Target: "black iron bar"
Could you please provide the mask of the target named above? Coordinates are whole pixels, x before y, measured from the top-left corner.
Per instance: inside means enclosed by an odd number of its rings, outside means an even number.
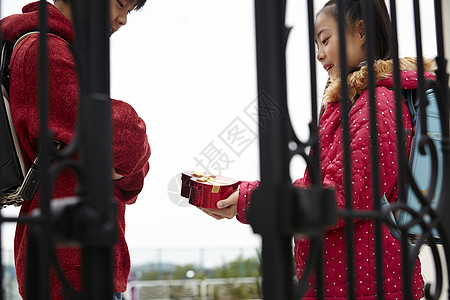
[[[442,4],[442,0],[434,0],[435,22],[437,53],[437,57],[436,62],[438,67],[437,74],[438,80],[443,88],[448,86],[448,82],[449,76],[446,72],[448,62],[445,56],[444,45],[443,19],[442,16],[443,11]],[[448,125],[444,128],[446,128],[448,131]],[[448,121],[446,117],[445,119]]]
[[[1,289],[0,296],[0,300],[3,300],[4,298],[4,293],[3,291],[5,290],[4,285],[4,279],[3,281],[4,276],[5,268],[3,268],[3,256],[1,252],[0,255],[0,265],[2,269],[0,273],[0,285]],[[1,229],[3,224],[3,218],[1,210],[0,211],[0,249],[3,249],[3,245],[2,241],[3,239],[2,235],[2,231]],[[4,40],[3,39],[3,35],[1,31],[0,32],[0,45],[3,45]],[[2,12],[1,7],[1,0],[0,1],[0,17]]]
[[[2,223],[7,222],[21,223],[34,224],[34,223],[38,224],[42,223],[46,221],[46,218],[45,218],[41,216],[36,216],[22,215],[24,216],[14,217],[3,217],[0,219]]]
[[[111,106],[109,94],[109,67],[110,1],[106,0],[96,1],[85,0],[85,4],[89,29],[85,34],[87,43],[86,48],[87,52],[86,63],[87,69],[85,81],[87,83],[85,103],[88,109],[83,110],[82,122],[87,125],[84,129],[86,140],[82,147],[81,155],[83,163],[89,170],[86,174],[87,193],[83,199],[96,217],[96,220],[85,220],[88,222],[93,221],[91,229],[86,234],[86,238],[83,242],[82,251],[83,299],[111,300],[114,292],[113,279],[114,266],[113,259],[113,247],[115,243],[116,235],[115,231],[116,223],[114,200],[112,194],[111,172],[112,168],[112,135]]]
[[[87,182],[89,194],[86,198],[90,204],[100,212],[102,218],[107,219],[109,213],[106,207],[110,206],[112,197],[111,169],[112,163],[112,149],[111,151],[112,137],[111,104],[109,94],[109,4],[109,0],[93,1],[87,0],[88,12],[90,28],[87,34],[87,52],[85,81],[87,85],[86,90],[87,93],[84,105],[88,107],[83,113],[84,132],[86,140],[82,150],[83,163],[91,170],[86,174],[88,178]]]
[[[318,113],[317,102],[318,98],[317,89],[317,80],[315,42],[315,36],[314,25],[315,21],[314,10],[314,0],[308,0],[308,8],[307,6],[308,14],[309,48],[310,78],[311,100],[311,114],[312,120],[309,127],[310,129],[310,143],[312,151],[312,156],[310,168],[315,171],[310,173],[312,184],[321,184],[320,173],[316,171],[320,170],[320,152],[318,132]]]
[[[440,89],[436,94],[440,113],[442,136],[442,166],[446,166],[450,165],[449,116],[449,106],[450,92],[448,87],[449,81],[449,76],[447,73],[447,66],[448,62],[445,56],[444,46],[443,17],[442,0],[435,0],[434,3],[437,51],[436,63],[438,67],[436,71],[438,85]],[[447,216],[450,209],[450,197],[449,184],[445,184],[450,181],[450,172],[449,168],[443,167],[442,176],[442,183],[440,195],[440,199],[438,199],[437,214],[439,221],[438,228],[441,232],[440,236],[444,251],[446,265],[446,269],[450,270],[450,246],[448,237],[450,233],[450,221]],[[447,272],[447,286],[450,287],[450,279]],[[449,287],[447,292],[450,292]]]
[[[372,176],[371,174],[372,183],[373,209],[379,212],[381,195],[380,190],[380,173],[378,161],[379,161],[377,122],[377,110],[375,90],[375,77],[374,62],[375,58],[374,51],[375,45],[374,41],[375,31],[374,8],[373,1],[362,1],[362,10],[364,18],[366,31],[366,56],[368,72],[368,94],[369,92],[370,121],[371,165]],[[383,271],[382,246],[382,241],[381,222],[375,218],[374,223],[375,236],[374,240],[375,256],[375,266],[377,299],[381,300],[384,299]]]
[[[310,163],[308,167],[310,171],[311,181],[312,185],[321,185],[320,164],[320,150],[318,128],[317,90],[317,81],[315,43],[315,29],[314,2],[315,1],[309,0],[307,8],[308,15],[309,47],[310,71],[311,106],[311,114],[312,120],[309,127],[310,129],[310,139],[309,144],[311,145],[312,153]],[[317,252],[315,256],[316,278],[317,299],[325,299],[325,285],[324,262],[324,237],[313,237],[317,246]],[[299,218],[302,216],[294,216]]]
[[[288,205],[287,200],[283,195],[283,189],[291,185],[288,173],[288,150],[287,133],[288,123],[286,119],[287,113],[286,68],[285,48],[286,42],[285,13],[286,5],[285,1],[269,0],[255,0],[258,81],[259,99],[259,110],[263,105],[263,95],[265,94],[282,108],[283,117],[265,120],[260,113],[260,132],[259,136],[260,148],[260,164],[261,182],[260,189],[253,193],[251,205],[249,209],[248,217],[254,231],[262,235],[262,267],[263,281],[262,286],[264,298],[276,300],[291,299],[293,292],[292,238],[290,234],[281,230],[281,207]],[[264,130],[261,126],[264,122],[268,123]]]
[[[348,94],[348,88],[347,77],[348,73],[346,67],[341,67],[341,78],[345,78],[341,82],[341,115],[343,131],[344,165],[344,186],[345,206],[347,210],[352,210],[353,206],[352,199],[351,174],[351,166],[349,117],[348,113],[350,109],[350,100]],[[347,265],[347,287],[348,291],[347,295],[348,299],[355,299],[355,278],[354,274],[355,268],[354,257],[354,230],[352,220],[351,218],[345,218],[345,230]],[[340,66],[347,66],[345,36],[346,31],[345,24],[345,2],[341,0],[337,1],[338,17],[339,47],[339,53]]]
[[[382,220],[386,220],[387,217],[385,213],[381,211],[377,212],[378,211],[369,211],[357,210],[347,209],[337,210],[336,214],[339,218],[343,218],[350,219],[354,222],[358,220],[367,219]]]
[[[40,173],[43,179],[40,185],[40,207],[42,218],[42,222],[36,224],[36,230],[28,230],[27,261],[27,272],[26,276],[27,282],[26,299],[50,299],[50,284],[48,275],[50,266],[49,252],[49,247],[51,247],[51,234],[52,230],[50,222],[50,210],[51,188],[50,182],[45,179],[49,177],[49,170],[48,166],[50,161],[49,146],[50,134],[48,130],[48,111],[49,81],[48,40],[47,36],[48,30],[48,20],[47,3],[45,0],[41,0],[39,4],[39,33],[38,92],[39,116],[40,120],[39,139],[39,144],[40,160],[42,161]]]
[[[284,110],[283,113],[286,117],[286,105],[287,101],[286,88],[286,75],[284,37],[284,32],[285,28],[284,23],[285,1],[263,0],[255,0],[256,17],[257,51],[258,73],[258,90],[265,93]],[[289,182],[287,165],[288,161],[286,146],[286,118],[274,118],[270,120],[267,132],[261,132],[260,140],[267,143],[268,148],[261,149],[261,160],[265,162],[261,171],[261,180],[267,179],[267,182],[273,182],[276,186]],[[269,120],[262,120],[262,123]]]
[[[392,0],[390,3],[391,25],[391,55],[393,62],[393,71],[394,89],[396,104],[396,123],[398,163],[398,191],[399,196],[397,201],[404,203],[406,203],[406,192],[407,188],[406,184],[407,182],[406,171],[408,167],[405,143],[405,136],[403,124],[403,120],[402,105],[404,100],[401,93],[400,69],[398,45],[397,20],[397,12],[396,1]]]
[[[413,0],[414,18],[415,39],[416,49],[417,62],[418,82],[418,86],[417,91],[420,99],[426,99],[425,90],[424,70],[423,61],[422,39],[421,32],[422,32],[421,27],[420,8],[419,4],[419,0]],[[427,121],[426,116],[423,112],[420,116],[421,120],[420,121],[422,125],[420,135],[426,135],[427,128]],[[426,111],[426,101],[420,101],[419,105],[422,112]]]
[[[391,21],[392,25],[391,44],[391,54],[393,61],[393,69],[394,89],[396,104],[396,120],[398,164],[398,202],[406,204],[407,189],[410,183],[408,182],[407,173],[408,168],[407,155],[405,144],[405,134],[403,126],[403,121],[402,104],[404,100],[401,94],[400,67],[398,49],[397,24],[397,16],[396,1],[390,1]],[[411,299],[412,295],[411,282],[410,275],[414,267],[417,256],[410,256],[410,249],[404,244],[407,244],[408,234],[407,230],[402,230],[402,252],[403,250],[402,261],[403,264],[402,269],[404,291],[408,291],[405,294],[405,299]],[[416,60],[420,60],[418,56]]]
[[[314,10],[314,1],[309,0],[307,8],[308,14],[309,50],[310,72],[311,105],[311,115],[312,119],[309,127],[310,129],[310,136],[309,145],[311,145],[312,153],[308,166],[312,185],[321,185],[320,164],[320,153],[318,127],[317,89],[317,74],[316,69],[315,34],[314,25],[315,21]],[[316,269],[316,279],[317,299],[325,299],[325,285],[324,262],[324,238],[319,236],[320,237],[310,237],[315,240],[310,242],[316,244],[317,252],[315,256],[313,256],[315,261],[309,263],[313,264]],[[302,216],[295,216],[296,218],[300,218]]]
[[[426,110],[424,73],[422,45],[421,30],[420,9],[418,0],[413,0],[414,22],[416,50],[417,63],[418,83],[417,93],[420,98],[419,108],[421,112],[425,112]],[[409,244],[407,231],[403,229],[401,238],[402,250],[402,275],[404,290],[404,295],[405,299],[413,299],[411,285],[412,287],[412,279],[410,275],[414,267],[413,261],[409,255],[405,255],[409,252]],[[421,113],[420,116],[421,128],[421,132],[416,132],[417,137],[424,135],[426,135],[427,126],[426,113]]]
[[[2,269],[0,273],[0,280],[1,286],[0,284],[1,289],[0,296],[0,300],[3,300],[4,298],[4,291],[5,291],[3,278],[4,278],[5,267],[4,269],[3,266],[3,258],[2,260],[3,253],[0,253],[0,266],[2,266]],[[2,230],[1,230],[0,231],[0,249],[3,249],[2,240]],[[1,210],[0,213],[0,230],[2,225],[5,224],[2,222],[1,215]],[[0,12],[1,14],[1,10]]]

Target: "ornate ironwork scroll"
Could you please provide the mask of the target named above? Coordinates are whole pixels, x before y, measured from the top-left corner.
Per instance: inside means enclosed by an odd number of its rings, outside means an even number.
[[[305,1],[308,10],[312,121],[310,125],[310,138],[305,143],[299,140],[292,129],[287,106],[286,77],[286,46],[289,30],[285,24],[286,0],[255,0],[258,77],[259,94],[269,98],[285,112],[279,117],[268,120],[260,113],[260,122],[265,123],[264,130],[260,130],[260,157],[261,181],[260,188],[253,193],[248,218],[254,231],[262,236],[263,299],[299,299],[307,289],[310,276],[316,275],[317,299],[324,299],[323,234],[327,226],[334,224],[338,216],[346,222],[347,283],[348,299],[355,299],[353,222],[358,219],[370,219],[374,221],[375,233],[377,297],[382,300],[384,294],[381,249],[381,227],[383,223],[395,227],[389,220],[389,213],[403,210],[414,216],[414,221],[407,225],[397,227],[401,231],[402,257],[403,279],[404,299],[413,299],[410,275],[420,248],[425,244],[431,246],[436,272],[436,284],[432,287],[428,284],[425,288],[426,299],[437,299],[441,296],[444,275],[441,266],[450,262],[448,238],[450,231],[450,191],[450,168],[442,167],[450,165],[449,117],[449,98],[447,62],[444,56],[442,13],[441,0],[434,0],[437,48],[437,80],[433,86],[438,99],[442,132],[442,166],[436,165],[435,153],[431,152],[433,174],[437,168],[443,168],[442,188],[437,210],[430,207],[430,195],[424,195],[416,189],[417,196],[422,204],[422,210],[416,213],[406,206],[406,192],[409,186],[417,186],[408,166],[402,125],[401,92],[397,32],[397,8],[395,0],[389,1],[392,25],[391,43],[394,68],[393,74],[396,108],[399,169],[399,201],[388,211],[381,209],[379,200],[374,200],[373,210],[369,212],[356,211],[352,208],[351,185],[345,185],[346,208],[336,211],[332,192],[323,188],[320,182],[317,107],[314,32],[314,0]],[[362,1],[367,32],[368,86],[370,101],[371,160],[377,162],[378,154],[376,123],[374,62],[373,11],[373,1]],[[312,242],[306,269],[297,287],[293,279],[294,273],[292,259],[292,237],[299,233]],[[301,155],[307,163],[312,183],[311,189],[299,190],[292,187],[289,176],[289,162],[293,155]],[[344,182],[351,182],[350,165],[351,159],[348,114],[342,114],[344,154]],[[422,57],[421,24],[418,0],[413,0],[417,57]],[[418,92],[421,97],[421,105],[425,110],[425,82],[423,74],[423,61],[418,59]],[[378,164],[372,164],[373,188],[373,199],[381,199]],[[418,223],[424,232],[412,247],[408,238],[408,229]],[[339,29],[341,37],[345,32],[344,1],[337,1]],[[440,257],[432,231],[438,231],[446,259]],[[417,133],[425,146],[430,144],[425,128]],[[341,86],[342,99],[348,99],[347,82],[343,80]],[[344,39],[340,40],[340,54],[346,53]],[[349,111],[348,101],[342,101],[342,112]],[[340,65],[346,65],[346,55],[340,55]],[[343,67],[341,77],[346,79],[346,71]],[[435,189],[436,181],[431,180],[431,189]],[[310,146],[312,155],[305,152]],[[265,99],[261,96],[261,105]]]

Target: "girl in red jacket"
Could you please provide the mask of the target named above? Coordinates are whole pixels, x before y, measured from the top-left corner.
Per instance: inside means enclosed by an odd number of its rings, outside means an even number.
[[[121,293],[126,290],[130,266],[130,259],[125,237],[125,205],[134,203],[143,186],[144,179],[149,169],[150,147],[148,143],[145,124],[129,104],[116,100],[111,100],[113,131],[113,194],[117,202],[117,242],[114,255],[115,262],[114,285],[117,300],[121,298]],[[49,33],[48,37],[49,59],[49,126],[55,139],[69,145],[74,135],[77,114],[79,93],[77,70],[69,45],[75,42],[71,11],[70,0],[55,0],[55,6],[47,2]],[[37,98],[39,34],[32,34],[21,41],[16,47],[11,58],[10,95],[11,112],[26,163],[31,164],[37,155],[39,126]],[[39,11],[39,1],[24,6],[22,14],[14,15],[5,18],[0,22],[4,39],[13,43],[24,34],[38,29]],[[76,248],[61,248],[56,251],[65,276],[78,291],[81,287],[81,269],[80,250]],[[27,225],[18,224],[16,229],[14,247],[16,271],[20,294],[24,297],[26,288],[25,273]],[[111,8],[110,29],[112,34],[127,22],[127,13],[143,6],[147,0],[111,0]],[[54,184],[53,199],[75,196],[77,182],[75,177],[70,171],[63,171]],[[50,275],[51,299],[63,299],[60,282],[52,269]],[[21,216],[30,214],[38,205],[39,196],[37,194],[32,201],[23,203],[20,212]]]
[[[349,112],[352,189],[353,209],[358,210],[371,210],[373,205],[370,149],[369,98],[367,89],[366,36],[361,3],[357,0],[346,0],[345,5],[346,26],[345,39],[346,43],[349,97],[352,105]],[[329,79],[323,95],[323,114],[320,119],[319,128],[321,179],[324,187],[335,189],[336,205],[338,209],[344,208],[344,176],[341,115],[339,41],[336,0],[331,0],[326,3],[316,16],[315,35],[318,50],[317,59],[329,75]],[[377,108],[380,180],[381,195],[385,194],[390,203],[397,200],[397,152],[395,102],[392,73],[393,65],[390,55],[389,41],[390,19],[384,0],[374,0],[376,26],[375,31],[375,63],[376,85],[375,92]],[[376,284],[374,232],[373,220],[359,219],[354,222],[355,275],[356,295],[357,299],[376,299]],[[325,294],[327,298],[347,299],[346,251],[343,219],[338,221],[336,225],[326,230],[324,238]],[[382,226],[383,266],[385,299],[402,299],[403,295],[400,242],[391,235],[387,226]],[[259,182],[242,182],[238,191],[226,199],[218,202],[217,209],[201,209],[216,219],[237,217],[241,222],[246,223],[246,210],[252,191],[258,186]],[[405,58],[400,60],[402,89],[413,89],[417,88],[417,76],[415,59]],[[301,277],[305,269],[309,248],[309,241],[302,239],[295,239],[295,256],[297,277]],[[413,273],[405,275],[412,277],[413,298],[420,299],[423,295],[423,281],[418,260]],[[403,102],[403,128],[411,133],[412,129],[409,111]],[[296,186],[307,188],[310,184],[310,178],[307,170],[304,177],[294,182]],[[425,78],[435,78],[432,73],[434,65],[431,61],[425,61]],[[313,277],[310,288],[304,297],[312,300],[317,294]],[[406,137],[406,149],[410,148],[411,134]]]

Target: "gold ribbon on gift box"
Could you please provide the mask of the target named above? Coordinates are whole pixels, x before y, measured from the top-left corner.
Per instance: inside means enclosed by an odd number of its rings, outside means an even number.
[[[211,193],[218,193],[220,189],[220,185],[214,184],[217,183],[227,184],[229,182],[220,181],[216,179],[215,180],[215,175],[207,174],[197,171],[193,171],[191,172],[192,176],[196,177],[197,181],[202,182],[208,182],[212,184],[213,185]]]

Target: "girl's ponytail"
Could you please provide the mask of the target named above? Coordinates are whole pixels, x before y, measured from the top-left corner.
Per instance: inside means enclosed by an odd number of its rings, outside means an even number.
[[[381,59],[386,60],[391,59],[390,47],[391,39],[391,22],[389,14],[386,5],[385,0],[375,0],[373,6],[374,4],[375,16],[374,14],[375,28],[375,59]],[[367,0],[360,0],[365,1]]]

